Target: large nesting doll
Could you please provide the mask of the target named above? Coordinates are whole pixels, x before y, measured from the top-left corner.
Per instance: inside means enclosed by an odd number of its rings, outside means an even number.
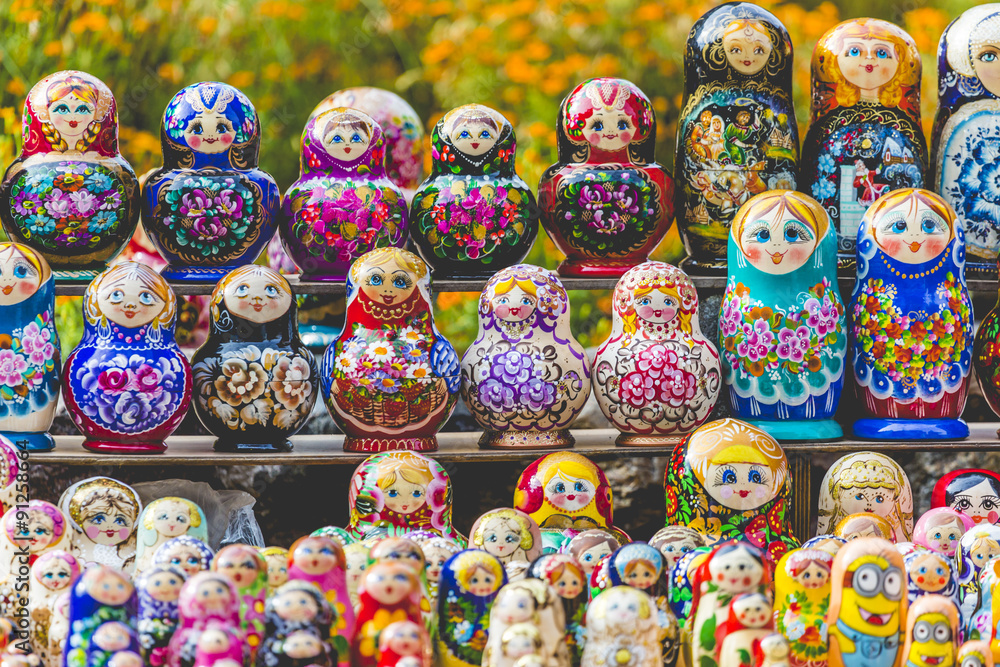
[[[772,13],[748,2],[732,2],[713,8],[696,21],[691,30],[685,52],[685,88],[677,138],[675,175],[677,180],[677,221],[689,256],[683,268],[696,273],[725,273],[729,226],[740,206],[753,196],[770,189],[795,189],[798,153],[798,131],[791,98],[792,44],[786,29]]]
[[[260,123],[256,110],[246,96],[234,87],[219,82],[202,82],[188,86],[176,94],[167,105],[161,125],[161,142],[164,164],[146,177],[143,187],[143,214],[144,228],[156,249],[168,263],[162,272],[169,280],[217,281],[233,269],[256,260],[274,234],[280,199],[278,187],[271,176],[257,168],[260,139]]]
[[[892,541],[910,541],[913,530],[913,498],[909,481],[904,471],[895,461],[884,455],[872,452],[858,452],[841,457],[829,468],[820,485],[818,507],[817,534],[830,533],[841,520],[850,515],[865,512],[874,513],[886,519],[893,528]]]
[[[41,254],[27,245],[16,243],[0,243],[0,360],[0,433],[14,442],[18,448],[33,451],[48,451],[55,446],[47,432],[52,423],[58,401],[61,368],[59,340],[55,326],[55,301],[54,278],[47,262]]]
[[[142,509],[140,498],[134,489],[116,480],[106,477],[92,477],[72,485],[63,494],[60,500],[60,509],[69,519],[71,530],[71,551],[80,561],[83,569],[98,564],[119,568],[131,576],[135,565],[137,521]]]
[[[826,32],[816,45],[812,56],[812,121],[803,146],[799,188],[813,196],[828,213],[838,233],[838,248],[841,261],[848,266],[853,264],[858,227],[865,212],[881,195],[903,188],[925,187],[927,151],[920,118],[921,59],[913,38],[894,24],[878,19],[860,18],[843,22]]]
[[[86,657],[90,650],[93,637],[99,626],[110,621],[121,622],[134,629],[136,616],[136,599],[133,585],[126,574],[114,568],[100,565],[89,568],[73,584],[70,592],[69,621],[70,630],[63,655],[62,667],[79,667],[87,664]]]
[[[339,339],[327,349],[322,362],[322,387],[328,407],[337,424],[346,434],[344,451],[375,452],[400,449],[432,451],[437,449],[436,433],[453,412],[461,383],[459,359],[453,347],[437,330],[433,322],[430,272],[422,259],[407,251],[396,248],[381,248],[365,254],[353,264],[347,282],[348,301],[345,327]]]
[[[820,549],[800,548],[786,553],[778,562],[775,569],[775,628],[789,641],[790,655],[789,664],[794,667],[809,667],[826,664],[828,640],[826,614],[829,603],[833,555]]]
[[[735,419],[724,419],[702,426],[675,448],[665,472],[666,513],[671,522],[691,527],[705,535],[707,543],[713,544],[730,539],[745,540],[765,552],[773,564],[788,550],[798,546],[790,525],[792,482],[785,453],[775,439],[759,428]]]
[[[312,354],[298,338],[295,297],[287,280],[271,268],[247,264],[230,272],[216,285],[211,298],[212,323],[209,338],[193,357],[195,410],[202,423],[217,437],[215,448],[219,451],[289,451],[292,446],[288,438],[305,425],[318,394],[318,367]]]
[[[367,114],[353,109],[335,108],[312,117],[303,131],[300,178],[285,192],[280,230],[285,249],[301,271],[304,279],[343,281],[354,261],[368,251],[385,246],[401,246],[405,243],[407,228],[407,205],[402,191],[387,178],[384,167],[386,146],[381,127]]]
[[[990,470],[974,469],[959,469],[946,474],[939,479],[932,490],[931,501],[931,508],[947,507],[962,513],[971,519],[974,524],[988,523],[993,524],[1000,524],[1000,474]]]
[[[470,104],[450,110],[437,124],[432,133],[432,172],[414,195],[410,211],[410,235],[424,260],[432,267],[436,277],[488,278],[499,269],[520,262],[530,250],[538,230],[538,210],[531,188],[515,173],[516,139],[512,125],[502,114],[484,105]]]
[[[970,431],[960,417],[966,401],[972,358],[972,305],[964,274],[965,236],[962,222],[941,197],[927,190],[903,189],[884,195],[869,208],[858,231],[857,276],[851,304],[854,372],[865,417],[855,422],[852,428],[858,437],[880,440],[916,440],[965,438]]]
[[[628,80],[611,78],[594,78],[579,84],[561,103],[557,125],[559,161],[547,169],[539,185],[539,202],[544,227],[556,246],[567,257],[557,269],[562,276],[620,276],[631,267],[644,262],[666,233],[673,218],[673,181],[668,171],[655,161],[656,120],[652,104],[644,93]]]
[[[153,555],[159,546],[171,539],[186,535],[208,542],[208,520],[201,507],[188,499],[172,496],[165,496],[150,502],[139,517],[137,528],[137,552],[135,569],[137,574],[141,572],[152,563]]]
[[[616,586],[601,594],[589,605],[586,616],[587,640],[583,651],[581,663],[582,667],[603,667],[617,661],[619,665],[627,665],[631,667],[662,667],[663,663],[658,639],[659,629],[656,619],[656,607],[651,598],[640,590],[627,586]]]
[[[992,273],[995,268],[1000,242],[1000,225],[995,210],[1000,203],[1000,191],[995,186],[995,175],[1000,164],[996,155],[1000,146],[1000,3],[986,3],[970,8],[949,25],[942,35],[938,50],[938,108],[932,135],[932,151],[930,188],[941,194],[964,224],[969,262],[968,269],[975,274]]]
[[[757,195],[741,207],[733,221],[729,241],[729,276],[720,314],[719,335],[723,369],[733,415],[765,430],[779,440],[827,440],[842,437],[842,429],[834,420],[843,384],[848,341],[845,308],[837,284],[836,235],[826,212],[812,197],[788,190],[775,190]]]
[[[469,549],[457,553],[448,560],[443,568],[439,585],[437,616],[438,626],[436,653],[440,667],[469,667],[481,665],[489,633],[489,618],[492,604],[498,592],[508,581],[502,564],[498,559],[484,551]]]
[[[0,221],[11,240],[28,245],[44,258],[60,278],[90,280],[128,243],[138,223],[140,196],[138,181],[130,165],[119,152],[117,104],[109,88],[93,75],[78,71],[60,71],[42,79],[28,93],[23,112],[23,143],[20,155],[7,169],[0,187]]]
[[[147,266],[134,262],[123,262],[107,268],[89,284],[83,299],[84,331],[82,340],[65,360],[62,394],[71,418],[85,437],[84,447],[93,451],[118,454],[158,453],[165,450],[164,439],[174,431],[184,418],[191,400],[192,376],[190,364],[175,340],[177,301],[175,294],[164,278]]]
[[[590,365],[585,351],[570,331],[569,299],[564,287],[554,272],[530,264],[520,264],[500,270],[488,281],[479,299],[479,334],[462,359],[462,395],[471,413],[484,430],[479,446],[501,448],[548,448],[573,446],[574,439],[567,429],[583,408],[590,393]]]
[[[504,636],[509,628],[521,623],[529,623],[540,630],[546,667],[570,667],[571,663],[568,647],[565,642],[566,621],[563,606],[554,589],[542,580],[531,578],[509,583],[500,590],[492,606],[488,623],[489,634],[482,661],[483,667],[505,667],[505,653]]]
[[[617,283],[613,296],[613,318],[611,335],[598,349],[593,362],[594,391],[602,411],[621,433],[616,442],[624,446],[660,445],[675,443],[708,419],[717,401],[721,384],[719,355],[715,347],[701,332],[698,317],[698,296],[694,284],[684,272],[670,264],[648,261],[629,269]]]

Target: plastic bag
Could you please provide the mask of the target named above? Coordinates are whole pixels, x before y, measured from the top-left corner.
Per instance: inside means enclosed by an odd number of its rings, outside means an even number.
[[[208,483],[179,479],[171,479],[152,482],[137,483],[132,486],[139,494],[143,502],[144,506],[157,499],[169,496],[184,498],[198,504],[205,513],[208,525],[209,545],[216,551],[227,544],[240,543],[260,547],[265,546],[263,536],[253,511],[255,500],[248,492],[233,490],[215,490]]]

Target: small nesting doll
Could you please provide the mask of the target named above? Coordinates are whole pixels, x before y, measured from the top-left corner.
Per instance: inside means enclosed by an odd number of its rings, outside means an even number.
[[[596,352],[593,367],[595,395],[603,413],[621,433],[617,440],[618,445],[660,445],[674,443],[707,420],[717,401],[722,380],[718,353],[713,344],[702,335],[698,318],[698,296],[694,285],[684,272],[669,264],[649,261],[629,269],[617,283],[613,296],[612,333]]]
[[[342,548],[356,541],[355,537],[351,535],[349,531],[343,528],[336,526],[325,526],[312,532],[311,535],[316,536],[326,536],[331,538],[338,542]]]
[[[239,626],[239,597],[234,586],[228,577],[214,572],[200,572],[187,579],[181,589],[178,601],[179,615],[179,625],[168,643],[167,658],[167,667],[194,667],[199,640],[202,634],[208,629],[213,627],[224,630],[236,630]]]
[[[139,650],[139,642],[134,628],[127,624],[116,620],[111,620],[101,624],[93,633],[86,656],[86,667],[108,667],[111,657],[120,652],[130,652],[138,654]]]
[[[911,604],[906,613],[906,630],[901,657],[907,667],[925,667],[935,665],[959,665],[956,660],[958,652],[959,632],[959,614],[953,602],[946,597],[935,595],[928,595]]]
[[[377,667],[379,636],[392,622],[407,621],[422,625],[421,608],[421,587],[419,581],[410,568],[400,562],[382,561],[370,566],[362,578],[358,589],[359,605],[356,620],[356,629],[351,647],[351,667]]]
[[[344,548],[345,558],[345,578],[349,596],[352,606],[357,607],[358,602],[357,591],[360,581],[370,562],[369,556],[371,547],[369,543],[363,542],[358,542],[351,544]]]
[[[47,431],[51,426],[58,401],[61,368],[59,339],[55,327],[55,282],[48,264],[41,254],[27,245],[16,243],[0,243],[0,331],[9,340],[0,353],[0,433],[15,443],[18,448],[33,451],[49,451],[55,446]],[[0,499],[0,512],[4,503]]]
[[[479,334],[462,359],[462,395],[473,416],[484,430],[479,446],[502,448],[548,448],[573,446],[574,440],[567,428],[582,410],[590,393],[590,365],[585,351],[570,331],[569,300],[565,289],[554,272],[530,264],[519,264],[499,271],[488,281],[479,298]]]
[[[979,605],[980,591],[980,575],[991,560],[1000,556],[1000,528],[991,524],[986,524],[975,527],[964,534],[954,555],[959,586],[958,597],[962,619],[970,619]]]
[[[913,532],[913,542],[943,555],[948,558],[954,558],[959,542],[963,535],[975,525],[974,521],[965,514],[947,507],[936,507],[923,514],[916,522]]]
[[[449,558],[463,549],[462,545],[454,540],[442,537],[436,537],[418,542],[425,556],[426,577],[432,608],[436,608],[437,593],[440,577],[444,564]],[[350,554],[345,555],[350,564]]]
[[[203,541],[188,535],[170,539],[158,548],[153,555],[152,566],[169,566],[179,568],[189,577],[203,571],[208,571],[215,556],[215,552]]]
[[[247,265],[230,271],[216,286],[211,297],[212,324],[209,338],[193,357],[195,411],[205,427],[217,437],[216,451],[289,451],[292,446],[289,440],[306,422],[318,395],[318,367],[312,354],[298,338],[295,296],[287,280],[273,269],[256,265]]]
[[[468,549],[460,552],[449,559],[443,567],[439,584],[438,603],[438,643],[436,650],[440,667],[469,667],[482,665],[484,650],[487,644],[490,610],[499,589],[507,583],[503,565],[497,558],[488,553],[475,549]]]
[[[961,513],[968,517],[977,525],[984,523],[996,524],[1000,523],[1000,475],[993,471],[978,469],[960,469],[948,473],[939,479],[932,490],[931,507],[948,507]]]
[[[983,640],[968,640],[961,644],[957,654],[957,658],[955,662],[956,667],[994,667],[994,661],[990,646],[990,642]]]
[[[964,438],[970,433],[967,425],[960,417],[966,401],[972,357],[972,303],[965,281],[965,235],[961,220],[940,196],[923,189],[902,189],[883,195],[869,208],[858,231],[857,277],[852,298],[853,366],[865,417],[853,423],[856,436],[878,440],[915,440]]]
[[[234,584],[240,599],[239,607],[240,626],[253,658],[264,636],[264,610],[268,579],[267,563],[262,555],[253,547],[243,544],[230,544],[219,551],[212,563],[212,570],[228,576]]]
[[[245,644],[239,630],[233,627],[216,624],[210,624],[198,638],[195,650],[193,667],[240,667],[247,663],[247,653]]]
[[[886,519],[893,528],[892,541],[910,541],[913,531],[913,499],[909,481],[904,471],[895,461],[884,455],[872,452],[859,452],[839,458],[828,470],[823,479],[819,490],[817,534],[829,533],[842,519],[852,514],[866,512],[874,513]]]
[[[590,529],[582,532],[572,538],[567,547],[566,552],[579,562],[588,581],[595,567],[604,557],[608,556],[620,547],[621,543],[616,536],[603,529]]]
[[[628,80],[596,77],[579,84],[561,103],[558,121],[558,162],[547,169],[539,185],[539,204],[545,229],[557,247],[566,257],[558,270],[562,276],[620,276],[631,267],[644,262],[669,229],[673,216],[673,181],[668,171],[655,161],[656,123],[655,112],[647,96]]]
[[[60,71],[42,79],[28,93],[23,112],[23,143],[20,155],[7,169],[0,187],[0,221],[11,240],[28,245],[44,257],[60,278],[88,280],[105,268],[105,263],[117,255],[133,235],[138,222],[140,198],[139,184],[131,167],[118,151],[118,119],[115,99],[108,87],[92,75],[78,71]]]
[[[671,610],[667,597],[669,582],[664,576],[662,557],[657,549],[643,542],[634,542],[621,547],[606,560],[607,586],[627,585],[641,590],[650,595],[656,605],[663,664],[667,667],[671,667],[677,662],[680,646],[679,628],[676,617]]]
[[[738,595],[730,602],[728,614],[724,625],[719,629],[721,637],[719,655],[719,667],[754,667],[758,664],[756,658],[760,653],[760,645],[762,640],[774,632],[774,622],[771,599],[769,595],[762,593],[747,593]]]
[[[524,512],[510,508],[498,508],[486,512],[477,519],[470,532],[470,548],[481,549],[496,557],[504,564],[514,561],[524,561],[531,562],[542,555],[541,533],[536,522]]]
[[[794,109],[791,98],[792,45],[786,29],[772,13],[748,2],[732,2],[713,8],[696,21],[690,32],[685,53],[685,87],[677,139],[675,175],[677,179],[677,221],[689,255],[683,268],[700,273],[725,271],[729,227],[739,207],[751,197],[769,189],[795,189],[799,141]]]
[[[90,283],[84,295],[84,337],[66,359],[62,393],[71,417],[85,437],[84,447],[93,451],[121,454],[157,453],[166,449],[163,440],[183,421],[191,398],[192,376],[190,364],[174,339],[177,303],[173,290],[161,276],[145,265],[133,262],[122,262],[105,270]]]
[[[70,531],[67,530],[68,523],[65,514],[56,506],[46,501],[38,500],[29,500],[25,507],[12,506],[0,520],[0,583],[9,579],[11,590],[14,590],[13,582],[22,562],[23,550],[26,545],[28,554],[28,566],[33,565],[40,556],[50,551],[61,550],[72,551]]]
[[[834,419],[843,385],[848,340],[845,308],[838,289],[836,266],[836,235],[825,210],[812,197],[788,190],[775,190],[757,195],[741,206],[732,222],[729,244],[729,275],[720,316],[719,337],[723,368],[733,415],[765,430],[779,440],[827,440],[841,438],[844,432]]]
[[[788,640],[779,633],[773,633],[760,640],[760,654],[758,658],[758,663],[759,667],[791,667],[792,664],[789,659],[790,655],[790,646]]]
[[[913,38],[894,24],[878,19],[860,18],[843,22],[826,32],[816,45],[812,57],[812,121],[803,146],[799,188],[813,196],[828,213],[838,234],[838,248],[842,262],[849,266],[853,263],[858,227],[865,212],[880,196],[893,190],[926,187],[927,150],[920,118],[921,59]]]
[[[958,578],[954,576],[951,561],[941,554],[921,549],[904,555],[905,570],[907,575],[907,582],[908,602],[912,606],[917,599],[929,595],[941,595],[958,604]]]
[[[70,630],[63,655],[62,667],[79,667],[86,664],[86,660],[94,633],[102,624],[111,621],[121,622],[130,627],[135,626],[136,600],[133,586],[127,575],[120,570],[102,565],[96,565],[86,570],[74,583],[70,592],[69,619]]]
[[[135,570],[137,575],[151,565],[153,555],[160,545],[175,537],[186,535],[208,542],[207,518],[201,507],[188,499],[168,496],[150,502],[140,514],[137,526],[137,550]]]
[[[500,268],[516,264],[524,259],[534,242],[538,229],[538,210],[532,190],[515,172],[516,139],[511,123],[497,111],[479,104],[470,104],[450,110],[437,124],[432,133],[432,172],[414,195],[410,211],[410,234],[422,257],[432,268],[436,277],[488,278]]]
[[[453,347],[437,330],[433,321],[429,271],[423,260],[408,251],[396,248],[380,248],[365,254],[352,265],[347,283],[348,301],[345,327],[339,339],[328,347],[322,362],[322,386],[327,405],[336,423],[346,434],[344,451],[375,452],[400,449],[432,451],[437,449],[436,433],[453,412],[461,383],[459,359]]]
[[[53,605],[57,597],[67,590],[81,572],[79,561],[66,551],[59,549],[45,552],[31,565],[30,574],[28,604],[30,635],[29,639],[33,651],[45,662],[58,656],[49,656],[49,631],[54,613]]]
[[[374,543],[369,552],[369,566],[381,562],[396,562],[405,566],[414,576],[417,580],[420,594],[417,599],[420,612],[429,628],[433,628],[433,611],[430,605],[430,596],[428,583],[426,577],[426,561],[421,547],[413,540],[407,538],[387,537]],[[362,576],[362,581],[367,574]]]
[[[833,534],[847,541],[851,541],[860,537],[878,537],[895,543],[893,525],[885,518],[872,512],[860,512],[847,515],[836,524],[833,530]]]
[[[330,635],[332,611],[323,594],[316,586],[304,581],[290,581],[280,587],[273,596],[269,597],[265,608],[266,636],[256,656],[255,665],[259,667],[277,667],[290,664],[285,657],[294,658],[299,656],[288,656],[286,643],[289,638],[296,635],[303,639],[304,632],[323,643],[324,658],[315,662],[326,667],[334,663],[347,661],[347,653],[338,653],[335,648],[331,654],[331,645],[326,642]]]
[[[168,643],[178,623],[178,602],[181,589],[187,578],[183,570],[173,566],[160,565],[147,568],[136,580],[136,587],[138,594],[138,618],[137,629],[143,657],[150,667],[160,667],[166,663]]]
[[[49,628],[48,658],[44,662],[45,667],[62,667],[62,658],[69,633],[69,611],[71,596],[71,591],[65,591],[54,600],[52,621]]]
[[[271,597],[279,587],[288,581],[288,550],[282,547],[272,546],[261,549],[261,554],[264,558],[266,563],[268,579],[267,586],[267,597]]]
[[[704,534],[709,545],[728,539],[744,539],[765,552],[769,561],[774,564],[788,549],[799,546],[791,531],[789,511],[792,482],[785,453],[775,439],[759,428],[735,419],[724,419],[706,424],[688,436],[674,451],[665,473],[666,512],[671,522],[687,525]]]
[[[627,586],[616,586],[604,592],[589,605],[586,618],[587,638],[581,661],[582,667],[601,667],[615,663],[632,667],[662,667],[663,663],[658,639],[659,629],[656,620],[656,608],[651,598],[640,590]]]
[[[649,544],[659,551],[663,559],[663,567],[668,574],[679,559],[686,554],[701,546],[705,546],[705,538],[703,534],[687,526],[677,525],[670,525],[658,530],[649,541]]]
[[[569,651],[570,660],[573,665],[579,665],[586,640],[586,629],[584,625],[588,599],[587,578],[581,565],[572,556],[565,554],[547,554],[535,560],[528,569],[527,577],[544,580],[553,588],[560,599],[563,608],[566,625],[564,640]]]
[[[123,569],[130,577],[134,571],[136,547],[136,532],[137,520],[142,508],[139,496],[133,488],[109,477],[93,477],[74,484],[65,491],[60,500],[60,507],[69,520],[71,531],[71,551],[80,561],[84,569],[96,563]]]
[[[346,663],[350,645],[355,629],[355,614],[347,589],[345,574],[345,559],[343,550],[338,543],[331,538],[322,536],[309,536],[298,539],[289,549],[289,580],[294,581],[307,581],[318,587],[327,601],[334,616],[333,622],[330,628],[330,639],[340,658],[340,663]]]
[[[797,667],[814,664],[826,665],[827,649],[827,627],[826,612],[829,604],[833,555],[825,551],[803,547],[786,553],[778,562],[775,569],[775,627],[789,641],[791,663]]]
[[[569,650],[565,642],[566,622],[563,606],[554,589],[546,581],[531,578],[509,583],[500,590],[491,608],[488,627],[488,639],[483,655],[482,667],[499,667],[503,661],[504,650],[503,641],[506,630],[513,625],[521,623],[530,623],[539,629],[543,645],[542,652],[547,667],[570,667],[571,663]]]
[[[384,627],[378,637],[378,658],[377,667],[431,667],[433,656],[431,641],[427,632],[421,624],[413,621],[402,620],[392,622]]]
[[[193,281],[217,281],[233,269],[252,262],[259,256],[274,234],[280,199],[278,187],[271,176],[257,168],[261,128],[256,110],[244,94],[231,86],[216,82],[201,82],[189,86],[178,92],[167,105],[161,124],[161,146],[164,158],[164,165],[147,175],[143,187],[143,212],[144,228],[153,244],[168,264],[161,272],[170,280]]]

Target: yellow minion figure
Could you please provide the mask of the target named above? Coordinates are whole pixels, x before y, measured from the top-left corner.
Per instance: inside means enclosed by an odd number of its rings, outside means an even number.
[[[959,612],[953,601],[943,595],[931,594],[919,597],[908,610],[908,619],[903,654],[905,661],[905,667],[952,667],[956,666],[957,643],[959,632]]]
[[[991,652],[989,642],[982,640],[970,640],[963,643],[958,652],[957,663],[958,667],[994,667],[994,658]]]

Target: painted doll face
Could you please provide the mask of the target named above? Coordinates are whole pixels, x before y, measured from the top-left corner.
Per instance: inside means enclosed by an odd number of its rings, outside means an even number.
[[[611,553],[612,551],[609,545],[603,542],[583,552],[579,560],[586,574],[589,576],[600,561],[602,559]]]
[[[186,504],[176,501],[168,500],[157,504],[154,509],[152,525],[154,530],[161,535],[170,538],[186,534],[191,525],[190,509]]]
[[[95,632],[92,640],[99,648],[110,652],[122,650],[128,647],[130,642],[130,638],[127,626],[119,622],[106,622],[99,626]]]
[[[413,592],[412,583],[412,575],[406,567],[400,564],[392,564],[383,562],[375,566],[365,574],[363,582],[364,589],[381,605],[396,605]]]
[[[454,125],[450,133],[451,142],[465,155],[478,156],[485,154],[496,144],[498,137],[498,132],[492,127],[480,121],[473,119],[460,118]]]
[[[496,591],[498,582],[496,576],[492,573],[481,567],[477,567],[469,578],[468,591],[474,595],[481,596],[487,596]]]
[[[372,551],[372,557],[379,561],[394,561],[404,566],[419,577],[425,565],[424,554],[417,544],[407,539],[390,538],[393,542],[384,542],[376,546]],[[385,546],[391,543],[391,547]]]
[[[399,656],[406,656],[417,655],[421,648],[422,638],[419,627],[416,623],[408,621],[394,623],[383,631],[380,641],[386,647]]]
[[[132,594],[134,588],[121,574],[107,569],[92,569],[85,574],[87,592],[100,604],[111,606],[118,606],[124,604]]]
[[[196,590],[196,598],[206,613],[223,614],[230,608],[233,602],[230,589],[222,581],[211,579],[201,583]]]
[[[837,57],[837,65],[847,81],[862,90],[875,92],[890,81],[895,75],[899,67],[894,45],[890,41],[875,39],[849,39]]]
[[[737,619],[744,627],[751,628],[762,628],[766,626],[770,617],[772,616],[772,608],[766,597],[762,595],[752,595],[747,597],[739,598],[732,603],[733,611]]]
[[[842,490],[840,496],[841,505],[845,514],[873,513],[886,518],[892,513],[895,503],[896,496],[894,489],[883,487],[875,487],[873,488],[847,488]]]
[[[596,488],[591,481],[584,479],[571,479],[564,477],[560,474],[555,474],[546,486],[546,496],[549,501],[558,508],[566,512],[576,512],[590,504],[594,499]]]
[[[629,115],[623,111],[611,109],[595,109],[592,115],[587,119],[583,134],[592,146],[607,151],[618,151],[623,149],[631,143],[636,131],[635,123]]]
[[[198,549],[190,545],[181,544],[172,547],[168,550],[166,555],[168,564],[181,569],[189,577],[203,570],[204,566],[202,554]]]
[[[125,278],[101,287],[97,300],[101,310],[108,319],[124,327],[135,328],[149,324],[162,312],[166,304],[155,292],[149,289],[137,278]]]
[[[259,573],[257,560],[245,549],[233,549],[217,557],[216,571],[229,577],[234,583],[238,589],[250,586],[256,579]]]
[[[367,150],[371,140],[368,132],[360,127],[355,123],[345,123],[334,121],[326,128],[323,137],[323,143],[328,153],[333,157],[344,162],[349,162],[358,158]]]
[[[78,96],[74,92],[50,103],[48,107],[49,120],[70,147],[74,146],[76,142],[83,136],[91,122],[95,120],[96,112],[94,105]]]
[[[535,612],[535,603],[529,591],[522,589],[515,589],[508,594],[498,596],[491,610],[491,618],[494,613],[497,618],[509,625],[520,622],[527,622],[531,620]]]
[[[951,239],[950,229],[944,219],[922,202],[911,200],[884,213],[875,230],[876,241],[881,248],[894,259],[909,264],[917,264],[930,261],[942,253]]]
[[[438,582],[444,564],[452,553],[442,548],[433,546],[425,547],[426,571],[427,581]]]
[[[143,667],[144,663],[140,655],[133,651],[117,651],[110,659],[108,663],[108,667]]]
[[[725,592],[733,593],[744,592],[759,584],[763,576],[763,566],[742,548],[737,548],[724,554],[714,556],[709,563],[709,572],[718,587]]]
[[[822,588],[829,579],[830,575],[829,571],[825,569],[815,562],[811,562],[794,577],[794,580],[806,589],[815,589]]]
[[[743,75],[754,75],[764,68],[772,51],[771,41],[763,27],[748,25],[740,29],[729,32],[723,38],[723,45],[726,57],[731,66]]]
[[[509,560],[520,547],[521,535],[515,522],[499,517],[493,517],[486,520],[483,529],[483,549],[503,561]]]
[[[182,578],[171,572],[165,571],[161,571],[155,573],[148,578],[146,592],[154,599],[163,602],[175,602],[179,597],[180,590],[184,582]]]
[[[955,517],[943,516],[944,522],[939,525],[933,525],[927,526],[925,533],[925,539],[929,547],[938,552],[948,556],[953,556],[957,548],[959,542],[965,531],[963,526],[956,522]]]
[[[671,321],[676,315],[678,311],[678,303],[676,298],[658,289],[654,289],[650,292],[633,297],[633,303],[637,316],[643,320],[652,323],[665,323]]]
[[[973,564],[977,571],[981,570],[993,557],[1000,555],[1000,545],[994,540],[987,538],[980,541],[970,552],[970,554]]]
[[[82,527],[88,538],[96,544],[107,546],[113,546],[128,540],[133,528],[135,518],[132,514],[120,510],[109,504],[102,507],[96,506],[82,519]]]
[[[659,550],[664,559],[664,568],[667,572],[675,565],[677,561],[687,553],[689,553],[699,546],[693,537],[684,537],[680,539],[668,541],[661,544]]]
[[[988,482],[984,480],[971,488],[955,495],[951,508],[968,515],[976,524],[984,522],[995,523],[1000,519],[1000,500]]]
[[[775,216],[771,219],[763,219],[750,222],[744,226],[741,236],[741,247],[749,262],[758,269],[768,274],[779,275],[789,273],[803,266],[816,249],[818,238],[814,230],[808,225],[782,211],[782,215]]]
[[[317,575],[325,573],[339,565],[336,553],[329,545],[318,539],[305,539],[297,546],[293,554],[293,562],[301,568],[306,574]]]
[[[229,640],[226,634],[220,630],[216,629],[209,629],[202,632],[197,641],[197,648],[201,651],[210,654],[216,654],[224,652],[229,647]]]
[[[288,636],[284,643],[284,652],[289,658],[299,659],[313,657],[319,655],[322,649],[322,645],[319,639],[313,633],[302,631],[297,631]]]
[[[557,593],[560,597],[570,599],[574,598],[582,592],[583,588],[583,583],[576,573],[567,567],[561,576],[555,581],[553,585]]]
[[[31,296],[39,289],[41,276],[38,270],[13,246],[9,246],[8,248],[0,252],[0,305],[5,306],[18,304]]]
[[[288,567],[287,558],[283,555],[275,555],[266,558],[268,578],[268,587],[273,589],[278,587],[288,581]],[[348,558],[348,564],[350,563]]]
[[[239,280],[231,281],[224,290],[224,301],[227,308],[233,313],[252,322],[261,324],[272,321],[285,314],[291,305],[291,295],[274,281],[272,277],[263,273],[252,272],[243,275]]]
[[[362,278],[361,289],[371,300],[381,304],[390,305],[406,301],[417,287],[412,275],[393,261],[382,265],[372,267],[366,271]]]
[[[503,653],[507,658],[515,659],[534,654],[535,646],[530,636],[523,634],[516,634],[505,641],[503,648]]]
[[[937,593],[944,589],[948,581],[949,570],[947,564],[937,554],[924,554],[914,560],[911,566],[907,568],[911,579],[920,589],[929,593]]]
[[[759,507],[773,498],[771,487],[771,474],[767,467],[754,463],[733,462],[720,464],[710,464],[706,476],[711,496],[724,506],[732,509],[744,511]]]
[[[526,292],[519,286],[515,285],[509,292],[494,297],[492,303],[495,314],[500,320],[511,322],[521,322],[528,319],[534,312],[537,298]]]
[[[1000,96],[1000,41],[992,40],[975,45],[972,56],[973,69],[983,86],[994,95]]]
[[[358,583],[365,572],[367,568],[368,558],[367,553],[360,551],[349,551],[345,554],[346,566],[346,576],[348,585],[352,590],[356,590]]]
[[[69,586],[72,580],[72,570],[69,564],[60,558],[53,558],[45,564],[37,578],[48,590],[55,591],[62,590]]]
[[[624,577],[625,583],[630,586],[641,589],[647,589],[651,586],[656,583],[657,577],[655,569],[644,563],[637,563]]]
[[[627,627],[638,623],[640,612],[639,599],[634,595],[621,590],[612,589],[602,595],[608,595],[606,610],[606,620],[610,628],[618,628]]]
[[[286,621],[301,622],[308,622],[315,618],[319,612],[318,604],[312,595],[300,590],[292,590],[279,593],[274,599],[273,606],[278,616]]]
[[[426,489],[421,485],[409,482],[397,475],[395,482],[384,491],[385,506],[392,511],[403,514],[413,513],[423,507],[426,503]]]
[[[209,154],[221,153],[229,149],[236,137],[236,132],[231,121],[222,114],[211,111],[204,111],[191,119],[184,131],[184,137],[189,147],[198,152]]]
[[[39,553],[52,544],[55,538],[53,519],[39,510],[29,511],[27,523],[15,530],[15,541],[22,544],[27,543],[28,553]]]

